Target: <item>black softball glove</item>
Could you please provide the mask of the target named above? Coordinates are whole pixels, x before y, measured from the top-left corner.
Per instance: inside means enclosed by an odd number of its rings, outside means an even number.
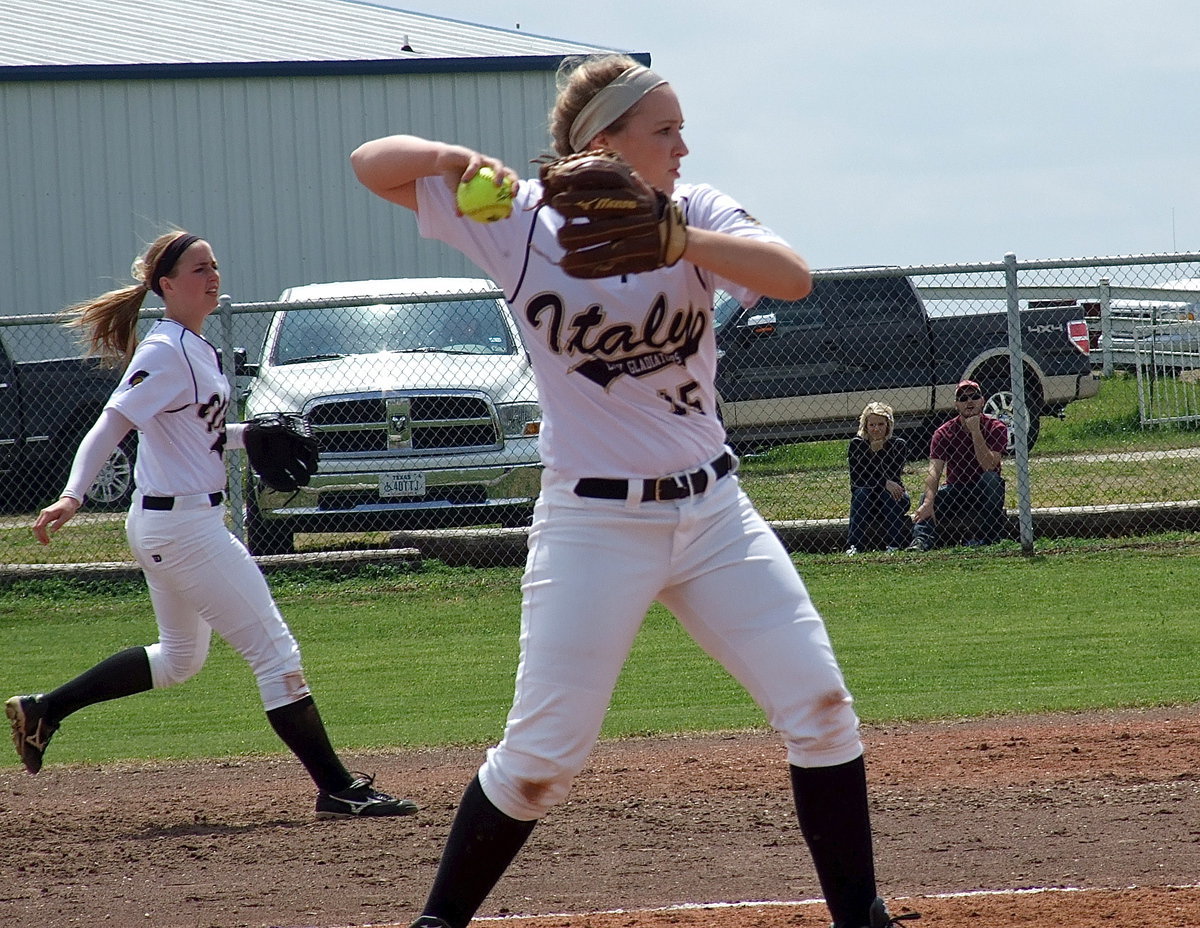
[[[278,491],[290,492],[308,484],[318,465],[318,444],[305,420],[298,416],[279,413],[262,414],[247,422],[244,437],[245,450],[251,467],[268,487]]]

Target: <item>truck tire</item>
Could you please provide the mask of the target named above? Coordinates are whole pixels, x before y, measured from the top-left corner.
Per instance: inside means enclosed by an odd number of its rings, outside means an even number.
[[[977,378],[981,384],[984,395],[984,412],[1003,421],[1008,429],[1008,443],[1004,454],[1011,455],[1015,452],[1015,428],[1014,395],[1010,379],[1006,376],[994,377]],[[1025,370],[1025,388],[1026,408],[1029,416],[1028,447],[1031,451],[1036,444],[1040,431],[1040,422],[1042,407],[1041,390],[1040,385],[1032,372]]]
[[[134,470],[137,448],[137,434],[135,430],[129,434],[111,454],[87,492],[88,503],[91,508],[103,511],[114,511],[126,509],[130,504],[134,487]]]
[[[246,545],[251,555],[275,555],[295,553],[294,542],[294,533],[286,528],[279,520],[267,520],[263,518],[257,506],[253,501],[253,491],[248,489],[245,516]]]

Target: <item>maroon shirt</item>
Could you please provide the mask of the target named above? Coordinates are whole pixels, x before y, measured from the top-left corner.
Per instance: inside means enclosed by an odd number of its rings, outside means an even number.
[[[968,484],[977,481],[984,472],[977,461],[971,436],[962,423],[961,417],[957,416],[950,421],[943,424],[935,431],[931,440],[930,458],[945,462],[945,479],[947,484]],[[980,414],[981,430],[988,448],[1002,454],[1007,448],[1007,427],[998,419],[985,414]],[[998,473],[1001,466],[997,465],[993,470]]]

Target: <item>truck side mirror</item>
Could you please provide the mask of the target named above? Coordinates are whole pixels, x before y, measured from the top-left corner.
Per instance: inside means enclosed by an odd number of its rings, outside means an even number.
[[[254,377],[258,375],[259,369],[258,363],[247,361],[248,353],[246,347],[236,347],[234,350],[234,373],[236,377]]]

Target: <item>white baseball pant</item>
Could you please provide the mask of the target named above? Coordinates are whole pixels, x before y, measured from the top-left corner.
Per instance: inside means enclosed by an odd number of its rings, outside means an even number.
[[[206,496],[178,498],[180,504],[168,511],[144,510],[136,494],[125,524],[130,548],[145,575],[159,630],[159,642],[147,647],[154,688],[164,688],[183,681],[198,672],[206,660],[213,629],[251,664],[266,711],[295,702],[310,692],[302,672],[299,648],[274,601],[262,573],[240,541],[226,528],[224,506],[211,506]]]
[[[574,493],[574,482],[546,471],[534,515],[524,580],[520,651],[515,697],[501,742],[487,752],[479,780],[490,801],[506,815],[521,820],[537,819],[565,796],[597,738],[618,676],[651,602],[659,600],[699,644],[747,689],[785,741],[789,763],[799,766],[831,766],[855,760],[862,752],[858,720],[825,628],[787,552],[730,474],[704,493],[668,503],[581,498]]]

